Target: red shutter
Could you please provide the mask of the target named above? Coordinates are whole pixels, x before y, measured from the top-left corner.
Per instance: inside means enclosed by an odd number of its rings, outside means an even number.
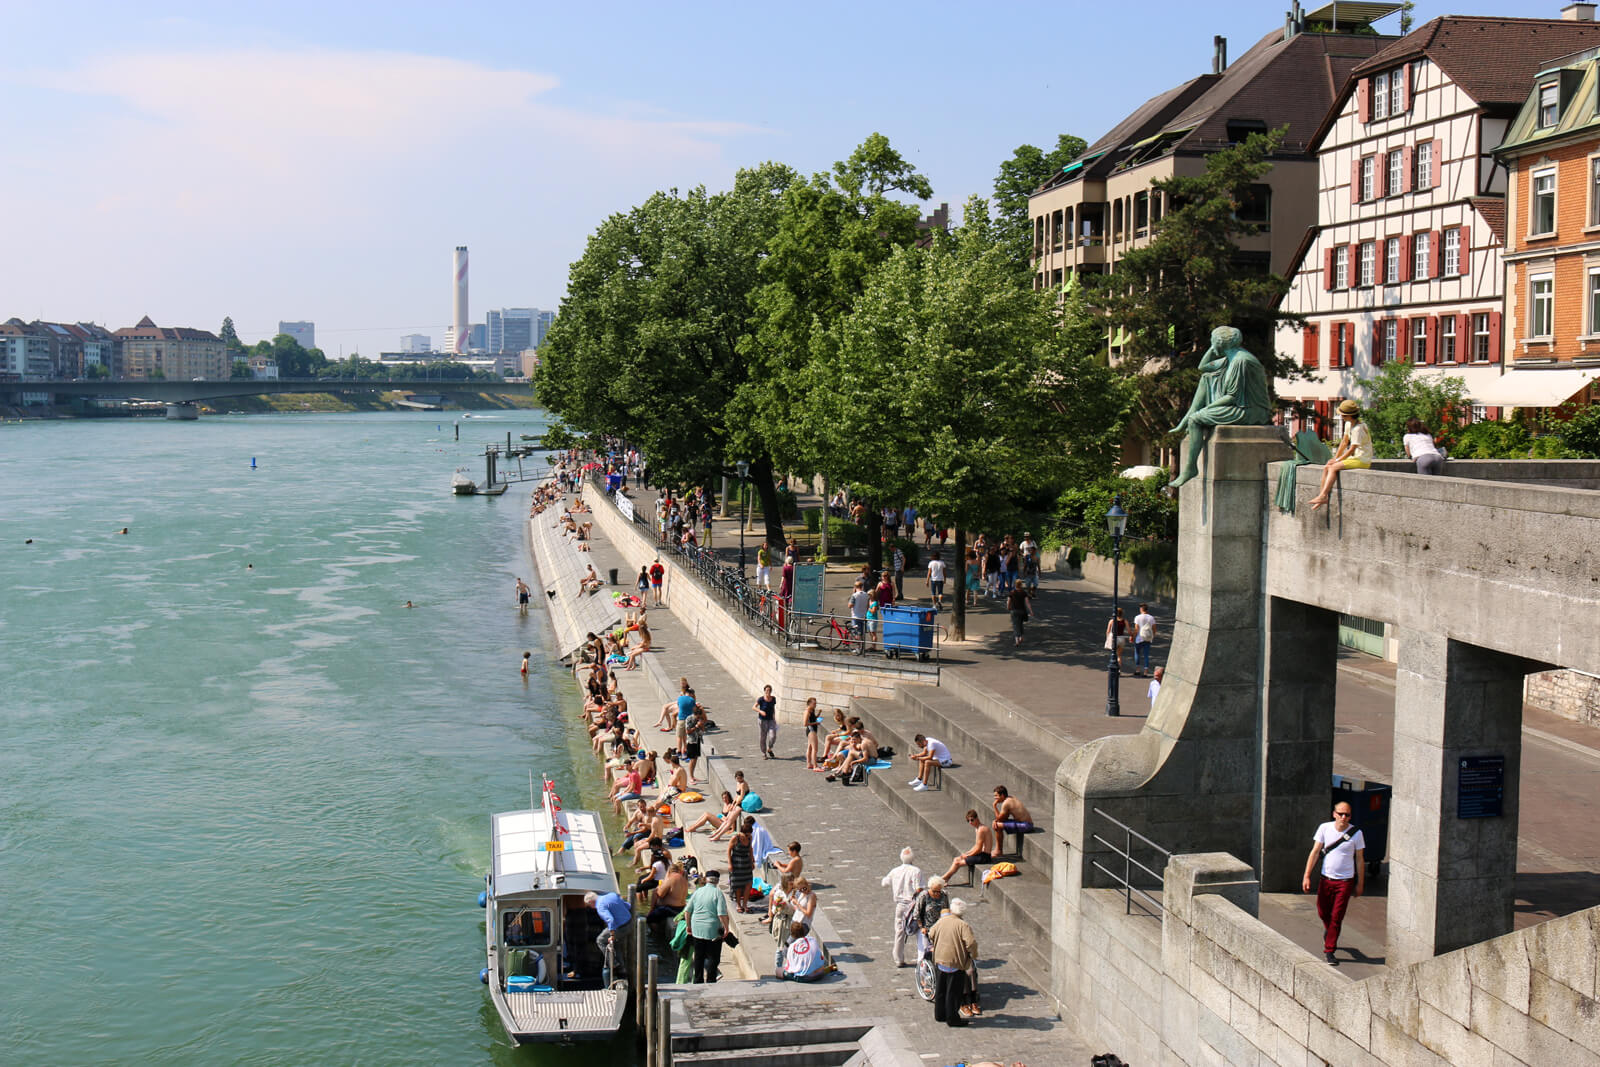
[[[1379,237],[1374,240],[1374,285],[1380,287],[1384,286],[1387,280],[1386,265],[1386,239]]]
[[[1431,187],[1436,188],[1440,186],[1442,173],[1442,140],[1436,139],[1432,142],[1431,165],[1432,170],[1431,179]]]
[[[1388,195],[1387,180],[1386,152],[1381,151],[1374,154],[1373,159],[1374,181],[1374,199],[1382,199]]]
[[[1331,292],[1335,287],[1335,251],[1333,247],[1325,248],[1324,269],[1324,289]]]
[[[1412,108],[1412,65],[1408,62],[1402,66],[1401,71],[1403,79],[1404,109],[1409,112]]]
[[[1361,199],[1361,157],[1356,157],[1352,162],[1350,194],[1351,203],[1359,203]]]
[[[1315,401],[1315,409],[1316,417],[1320,422],[1328,418],[1330,410],[1330,402],[1325,400]]]
[[[1495,311],[1490,313],[1489,320],[1490,334],[1489,357],[1491,363],[1499,363],[1501,359],[1502,337],[1502,312]]]
[[[1370,364],[1374,367],[1380,366],[1383,361],[1383,320],[1377,320],[1373,325],[1372,345],[1370,353]]]
[[[1497,406],[1486,407],[1486,416],[1488,420],[1495,421],[1500,421],[1501,417],[1501,408]]]
[[[1349,251],[1347,255],[1349,288],[1354,289],[1360,285],[1361,274],[1360,269],[1360,243],[1352,243],[1349,247]]]
[[[1360,121],[1364,123],[1371,123],[1371,78],[1362,78],[1357,85],[1358,110]]]
[[[1412,261],[1414,254],[1414,243],[1410,237],[1403,234],[1400,238],[1399,275],[1399,281],[1406,282],[1411,281],[1414,273]]]
[[[1471,361],[1471,315],[1464,313],[1456,314],[1456,341],[1454,358],[1457,363],[1467,363]]]
[[[1398,320],[1396,333],[1397,339],[1397,359],[1402,363],[1412,363],[1411,341],[1412,319],[1403,317]]]
[[[1413,192],[1414,184],[1413,168],[1414,152],[1412,146],[1408,145],[1402,149],[1402,192]]]
[[[1459,227],[1460,235],[1460,275],[1464,277],[1470,274],[1470,228],[1466,226]]]
[[[1429,277],[1441,277],[1442,265],[1442,231],[1435,230],[1430,232],[1430,252]]]
[[[1318,327],[1308,324],[1303,333],[1303,365],[1307,368],[1315,368],[1320,365]]]
[[[1440,321],[1438,317],[1430,317],[1427,321],[1426,350],[1426,363],[1435,365],[1438,361],[1438,339],[1440,327]]]

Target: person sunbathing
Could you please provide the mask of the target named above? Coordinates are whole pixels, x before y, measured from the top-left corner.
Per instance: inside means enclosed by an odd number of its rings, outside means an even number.
[[[712,827],[712,839],[716,841],[718,832],[722,831],[732,817],[742,812],[731,793],[725,790],[721,794],[723,805],[720,814],[708,811],[703,813],[695,820],[684,827],[685,833],[692,833],[708,825]]]

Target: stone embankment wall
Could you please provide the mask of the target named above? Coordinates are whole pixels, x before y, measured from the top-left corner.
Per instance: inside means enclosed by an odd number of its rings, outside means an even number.
[[[938,684],[938,666],[911,661],[833,655],[775,647],[726,609],[724,603],[680,571],[675,558],[663,557],[668,570],[663,593],[673,611],[699,642],[712,652],[725,670],[757,696],[764,685],[772,685],[779,702],[779,722],[801,723],[807,697],[817,696],[821,708],[846,707],[851,697],[889,697],[900,684]],[[629,522],[606,498],[595,495],[594,524],[627,561],[632,576],[657,558],[657,544],[644,525]]]
[[[1600,677],[1580,671],[1561,670],[1531,674],[1526,680],[1525,698],[1528,702],[1551,711],[1566,718],[1592,726],[1600,726]]]
[[[1060,962],[1083,970],[1078,996],[1062,1010],[1092,1046],[1111,1048],[1131,1064],[1198,1064],[1476,1067],[1600,1064],[1600,1007],[1596,1001],[1595,929],[1600,909],[1578,912],[1357,983],[1255,919],[1257,887],[1247,866],[1223,853],[1173,857],[1166,870],[1162,918],[1125,914],[1122,894],[1109,890],[1085,891],[1079,916],[1083,934]]]

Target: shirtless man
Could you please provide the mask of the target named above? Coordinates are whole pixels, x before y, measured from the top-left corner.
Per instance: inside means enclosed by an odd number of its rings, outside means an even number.
[[[597,592],[603,583],[595,571],[591,563],[587,568],[587,573],[580,581],[580,594]]]
[[[660,788],[656,799],[658,803],[669,800],[678,793],[687,791],[690,785],[688,771],[676,753],[668,753],[667,758],[670,769],[667,779],[660,784]]]
[[[519,606],[519,614],[527,614],[531,594],[530,587],[526,584],[524,580],[518,577],[515,584],[516,593]]]
[[[992,826],[995,844],[998,850],[995,855],[1004,855],[1005,833],[1010,832],[1019,835],[1018,854],[1021,854],[1021,836],[1033,830],[1033,822],[1027,809],[1018,799],[1010,796],[1006,786],[995,786],[993,808],[995,818]]]
[[[967,823],[974,828],[975,836],[974,846],[956,857],[943,877],[946,882],[962,867],[974,868],[979,864],[991,862],[993,858],[993,832],[989,826],[983,823],[975,809],[969,809],[966,814]]]
[[[683,861],[674,861],[668,869],[666,875],[655,888],[652,909],[647,913],[646,922],[652,924],[675,918],[682,910],[686,903],[690,886]]]

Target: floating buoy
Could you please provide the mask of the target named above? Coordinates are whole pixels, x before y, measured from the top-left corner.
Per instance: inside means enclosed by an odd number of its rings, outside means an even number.
[[[257,461],[256,457],[252,457],[250,466],[252,470],[257,469]]]
[[[488,896],[487,891],[480,891],[477,898],[477,903],[480,908],[486,908],[488,900]]]
[[[481,969],[479,975],[479,979],[482,984],[487,985],[489,978],[489,969],[486,967]]]

